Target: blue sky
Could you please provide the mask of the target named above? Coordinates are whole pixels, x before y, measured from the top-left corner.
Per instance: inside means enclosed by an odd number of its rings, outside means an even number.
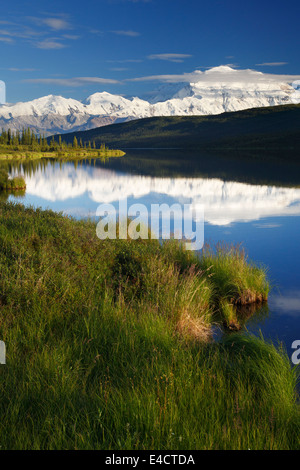
[[[130,96],[146,96],[147,92],[156,88],[163,82],[165,76],[174,75],[180,79],[180,75],[221,65],[229,64],[238,69],[253,69],[270,74],[300,75],[299,52],[299,1],[293,0],[287,3],[281,1],[251,0],[238,1],[202,0],[56,0],[49,1],[39,0],[15,0],[4,7],[0,19],[0,79],[6,81],[8,102],[25,101],[49,94],[56,94],[81,100],[93,93],[104,91]]]

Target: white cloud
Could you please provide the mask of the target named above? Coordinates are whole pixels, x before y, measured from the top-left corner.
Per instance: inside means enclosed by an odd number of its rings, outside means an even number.
[[[183,62],[184,59],[192,57],[192,55],[188,54],[169,53],[166,53],[162,54],[153,54],[148,56],[147,58],[151,60],[156,60],[154,59],[162,60],[180,63],[178,62]]]
[[[9,31],[7,30],[0,29],[0,34],[7,36],[5,35],[10,36],[13,34]]]
[[[78,35],[74,35],[64,34],[63,37],[67,39],[74,40],[76,40],[80,38],[80,36]]]
[[[11,67],[13,68],[8,68],[7,70],[15,72],[30,72],[37,71],[37,69],[31,68],[19,68]]]
[[[124,59],[122,60],[108,60],[105,62],[114,63],[139,63],[143,61],[140,59]]]
[[[126,81],[140,82],[145,81],[157,81],[169,83],[177,83],[181,82],[194,83],[202,82],[207,83],[223,83],[227,84],[234,83],[263,83],[286,82],[290,83],[296,80],[300,79],[300,75],[284,75],[264,73],[251,69],[237,70],[227,66],[220,66],[209,69],[203,72],[199,70],[190,73],[158,75],[147,76],[128,79]]]
[[[122,67],[114,67],[109,69],[112,71],[120,72],[128,70],[128,68]]]
[[[12,22],[3,20],[0,23],[4,27],[0,29],[0,41],[8,43],[13,43],[23,39],[26,45],[27,44],[40,49],[60,49],[67,47],[64,43],[63,39],[74,40],[80,37],[76,35],[66,34],[59,38],[50,37],[51,33],[53,36],[53,31],[60,32],[63,30],[69,30],[73,28],[68,19],[67,15],[59,15],[51,14],[51,16],[29,17],[21,18],[16,22]],[[35,25],[33,28],[24,24],[24,20]]]
[[[48,25],[51,29],[58,30],[71,29],[71,25],[65,20],[60,18],[46,18],[41,20],[44,24]]]
[[[49,27],[51,29],[57,31],[69,29],[73,29],[70,23],[65,19],[60,17],[49,17],[45,18],[37,17],[27,17],[28,20],[34,23],[39,26],[45,25]]]
[[[119,35],[131,37],[135,37],[140,36],[140,33],[135,31],[129,30],[114,30],[109,32]]]
[[[101,30],[95,29],[91,29],[88,31],[92,34],[98,35],[102,35],[105,33]]]
[[[34,30],[25,26],[25,27],[21,25],[17,25],[10,29],[4,29],[6,30],[1,29],[0,32],[1,35],[13,38],[13,40],[16,38],[27,39],[31,39],[35,37],[41,36],[45,34],[45,32],[37,31]]]
[[[78,80],[79,80],[86,83],[101,83],[114,84],[121,83],[120,81],[113,79],[102,78],[96,77],[79,77]]]
[[[9,43],[14,43],[14,40],[12,38],[8,37],[0,37],[0,41],[2,42]]]
[[[61,49],[66,47],[68,46],[58,41],[53,39],[54,40],[48,39],[44,39],[46,40],[36,42],[34,43],[35,47],[39,48],[40,49]]]
[[[257,66],[281,66],[286,65],[289,63],[287,62],[263,62],[265,63],[254,64]]]
[[[22,81],[24,82],[40,84],[48,84],[52,85],[65,86],[76,87],[81,86],[85,84],[91,84],[95,83],[104,84],[117,84],[122,83],[117,80],[97,77],[76,77],[72,78],[48,78],[26,79]]]

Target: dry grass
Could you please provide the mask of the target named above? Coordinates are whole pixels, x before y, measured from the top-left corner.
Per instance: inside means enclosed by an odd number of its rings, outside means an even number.
[[[191,316],[187,311],[183,311],[179,320],[176,326],[176,331],[181,335],[188,341],[197,341],[205,343],[209,343],[212,339],[212,330],[211,325],[206,322],[203,316],[196,318]]]

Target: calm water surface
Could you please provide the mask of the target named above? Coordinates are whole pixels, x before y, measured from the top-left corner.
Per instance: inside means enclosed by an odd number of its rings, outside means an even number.
[[[240,163],[222,159],[218,161],[208,157],[199,158],[195,161],[183,155],[166,154],[167,150],[155,157],[152,152],[128,152],[125,157],[111,160],[107,162],[96,161],[88,162],[35,162],[17,167],[10,167],[10,174],[21,173],[25,175],[27,189],[24,197],[18,199],[10,194],[9,199],[37,207],[50,208],[78,218],[93,217],[100,203],[113,203],[117,209],[119,199],[128,198],[128,204],[143,203],[150,209],[151,203],[166,203],[171,204],[175,202],[196,205],[200,203],[204,205],[205,215],[205,241],[214,244],[221,240],[230,243],[241,243],[251,259],[268,266],[270,279],[274,287],[269,298],[268,307],[255,314],[246,324],[247,329],[256,333],[262,332],[265,338],[283,342],[291,356],[291,345],[293,341],[300,338],[300,247],[299,243],[300,225],[300,184],[297,188],[299,168],[295,170],[284,167],[276,172],[273,165],[249,162],[243,169]],[[264,170],[259,172],[259,178],[255,177],[255,165]]]

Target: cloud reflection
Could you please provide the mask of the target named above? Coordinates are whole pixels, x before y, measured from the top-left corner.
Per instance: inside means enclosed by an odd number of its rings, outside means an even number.
[[[61,166],[48,164],[45,168],[39,168],[34,173],[26,174],[27,194],[48,202],[64,201],[67,213],[67,201],[85,196],[85,203],[82,208],[81,215],[86,210],[86,197],[92,202],[87,215],[95,210],[95,203],[114,203],[125,198],[130,199],[149,205],[152,201],[161,203],[170,201],[189,204],[196,208],[198,204],[204,205],[205,213],[205,221],[214,225],[227,226],[234,222],[253,221],[268,217],[294,215],[300,215],[300,189],[261,185],[253,185],[235,182],[225,182],[221,179],[195,178],[164,178],[125,174],[106,169],[89,166],[79,166],[76,170],[73,163],[66,163]],[[75,204],[80,206],[80,201]]]

